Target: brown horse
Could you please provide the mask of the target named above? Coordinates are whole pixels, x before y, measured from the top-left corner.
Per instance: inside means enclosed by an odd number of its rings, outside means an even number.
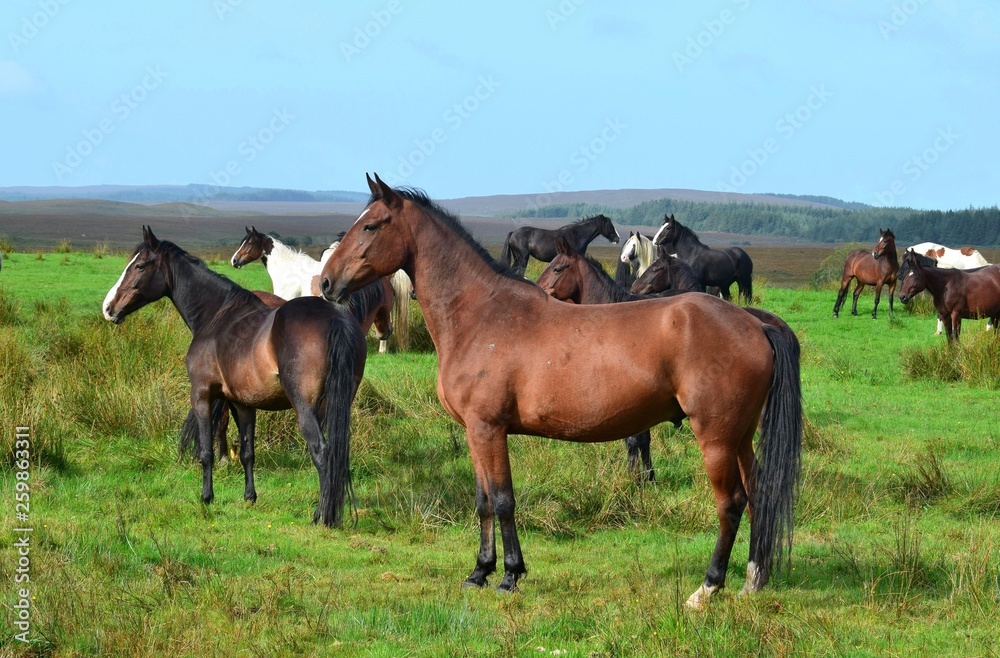
[[[633,283],[630,289],[634,294],[647,295],[675,291],[671,294],[678,294],[682,292],[704,292],[704,289],[691,267],[683,261],[665,252],[662,247],[658,247],[659,256]]]
[[[905,305],[917,294],[926,289],[931,293],[934,305],[943,324],[948,342],[959,340],[962,319],[989,318],[989,323],[995,329],[1000,328],[1000,265],[992,265],[971,271],[933,267],[922,264],[919,256],[911,251],[906,251],[903,261],[906,272],[901,284],[900,299]]]
[[[438,396],[447,412],[465,428],[475,475],[482,540],[475,568],[465,582],[481,588],[496,567],[494,519],[500,523],[505,574],[498,589],[511,592],[526,569],[515,526],[515,503],[507,434],[526,434],[580,442],[611,441],[662,423],[689,418],[712,483],[720,526],[716,546],[703,583],[687,602],[697,608],[723,585],[738,526],[748,505],[751,511],[750,554],[745,591],[759,590],[780,565],[782,551],[791,536],[795,490],[800,468],[801,410],[799,367],[794,333],[763,323],[734,305],[706,295],[686,295],[614,305],[576,305],[559,302],[492,260],[456,219],[417,191],[391,188],[378,178],[367,180],[373,196],[323,270],[321,286],[328,300],[344,300],[351,290],[402,267],[416,284],[427,326],[438,352]],[[606,336],[631,336],[624,353],[606,349]],[[760,419],[763,425],[755,456],[753,438]]]
[[[313,518],[331,526],[340,523],[349,483],[349,439],[351,403],[363,374],[367,349],[359,323],[348,309],[311,296],[291,300],[276,308],[267,307],[257,296],[209,269],[206,264],[172,243],[158,240],[149,228],[143,226],[143,242],[138,245],[117,283],[111,288],[102,306],[105,318],[119,325],[129,314],[165,296],[171,300],[193,334],[186,361],[191,387],[191,405],[198,424],[199,459],[203,468],[202,502],[209,503],[214,499],[213,483],[212,409],[216,401],[223,398],[235,410],[245,474],[245,499],[255,501],[257,496],[253,485],[254,433],[257,409],[276,410],[294,408],[320,478],[319,505]]]
[[[893,298],[897,280],[896,276],[899,267],[893,231],[880,229],[880,238],[871,252],[861,249],[851,252],[845,261],[840,287],[833,311],[834,318],[838,317],[840,309],[852,279],[857,279],[857,284],[853,294],[852,315],[857,316],[857,301],[866,284],[875,286],[875,298],[872,319],[876,319],[882,287],[888,284],[890,316],[893,311]]]

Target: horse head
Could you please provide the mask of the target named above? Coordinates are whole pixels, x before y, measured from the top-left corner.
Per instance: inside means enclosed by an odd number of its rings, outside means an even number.
[[[104,317],[115,324],[121,324],[130,313],[165,296],[169,291],[168,274],[164,265],[159,241],[148,226],[143,226],[143,241],[138,245],[116,284],[110,289],[105,298],[102,307]]]
[[[678,225],[675,218],[674,214],[666,215],[664,215],[663,223],[654,236],[653,241],[655,245],[660,246],[671,244],[675,238]]]
[[[371,192],[371,198],[367,206],[344,235],[339,247],[327,261],[321,272],[320,286],[324,297],[331,301],[344,302],[350,293],[380,277],[391,275],[406,264],[410,257],[406,231],[406,215],[413,207],[414,201],[405,191],[398,193],[376,175],[374,180],[366,174],[366,178]]]
[[[620,237],[610,218],[602,214],[598,214],[595,218],[597,220],[600,234],[613,244],[618,244],[620,240]]]
[[[908,249],[905,253],[900,268],[900,272],[903,272],[901,279],[902,283],[900,288],[899,297],[900,301],[906,304],[917,294],[926,288],[926,276],[924,264],[922,262],[922,257],[911,249]]]
[[[255,227],[245,227],[246,235],[231,258],[231,265],[238,269],[247,264],[259,259],[266,264],[266,258],[270,255],[274,245],[274,241],[272,237],[258,232]]]
[[[894,235],[890,229],[882,230],[880,227],[880,237],[872,252],[872,256],[877,260],[889,250],[895,251]]]
[[[580,295],[579,282],[580,277],[572,275],[571,268],[580,260],[580,256],[563,236],[559,236],[555,241],[556,255],[540,276],[537,283],[547,294],[557,299],[574,303],[578,303]]]

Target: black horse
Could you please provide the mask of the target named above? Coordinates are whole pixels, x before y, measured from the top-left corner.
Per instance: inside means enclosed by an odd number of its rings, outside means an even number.
[[[738,287],[739,293],[748,303],[752,298],[752,278],[753,264],[748,254],[739,247],[712,249],[702,243],[693,231],[677,222],[673,214],[664,217],[663,225],[655,237],[656,244],[663,247],[667,253],[675,255],[690,266],[703,286],[718,286],[723,299],[730,300],[730,286],[735,282]]]
[[[631,292],[638,295],[651,295],[667,291],[686,292],[704,292],[705,288],[700,282],[691,266],[678,258],[667,254],[661,246],[658,250],[658,258],[633,283],[630,288]]]
[[[524,276],[528,261],[531,256],[541,261],[550,262],[556,255],[556,240],[560,237],[564,238],[577,253],[584,254],[590,242],[600,234],[614,244],[619,243],[619,236],[610,219],[602,213],[553,230],[530,227],[521,227],[509,233],[504,243],[500,259],[502,263],[509,265],[517,275]]]

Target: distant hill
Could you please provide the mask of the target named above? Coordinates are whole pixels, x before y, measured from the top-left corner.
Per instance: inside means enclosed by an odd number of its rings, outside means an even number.
[[[42,187],[30,186],[0,187],[0,200],[19,201],[62,199],[97,199],[146,204],[181,202],[204,204],[213,201],[232,202],[364,202],[369,196],[365,193],[346,191],[309,191],[274,188],[236,187],[222,187],[207,185],[190,184],[179,185],[122,186],[116,185],[81,186],[77,187],[56,186]]]
[[[152,204],[142,204],[96,199],[49,199],[47,200],[21,201],[16,202],[0,201],[0,215],[42,215],[122,217],[176,217],[201,218],[242,216],[263,214],[244,211],[231,211],[221,210],[202,205],[180,202]]]

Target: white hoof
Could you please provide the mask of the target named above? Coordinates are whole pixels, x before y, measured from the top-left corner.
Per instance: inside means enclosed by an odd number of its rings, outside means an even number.
[[[747,568],[747,576],[745,584],[739,595],[743,595],[755,592],[761,589],[763,584],[760,582],[761,578],[760,570],[754,562],[750,561]]]
[[[685,605],[690,609],[699,610],[703,609],[708,603],[713,594],[720,589],[716,586],[707,586],[703,584],[689,597]]]

